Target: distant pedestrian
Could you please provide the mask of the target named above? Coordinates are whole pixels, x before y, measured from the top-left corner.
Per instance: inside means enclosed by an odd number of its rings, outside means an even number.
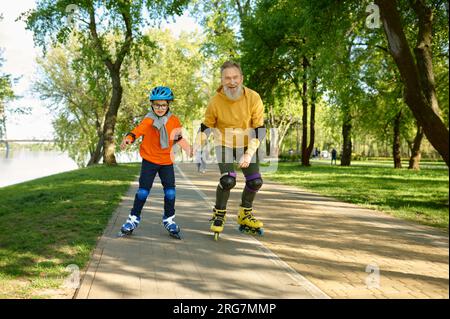
[[[337,152],[335,148],[333,148],[331,152],[331,165],[333,165],[333,160],[336,166],[337,164],[336,162],[337,158]]]
[[[204,155],[201,149],[197,149],[195,155],[195,162],[197,166],[198,172],[205,173],[206,171],[206,162],[203,156]]]
[[[294,151],[291,147],[288,151],[289,157],[292,157],[294,153]]]

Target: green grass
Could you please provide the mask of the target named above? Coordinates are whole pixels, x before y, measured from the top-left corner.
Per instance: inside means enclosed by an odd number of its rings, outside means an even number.
[[[398,217],[423,224],[441,228],[448,231],[449,211],[448,201],[449,197],[449,176],[447,167],[443,163],[438,164],[420,165],[424,168],[419,171],[392,168],[392,163],[380,161],[353,161],[351,167],[331,166],[328,160],[312,161],[312,167],[302,167],[299,163],[281,162],[276,172],[264,174],[264,177],[279,182],[300,187],[311,191],[347,202],[383,211]]]
[[[69,264],[75,264],[81,269],[86,266],[98,238],[102,233],[112,213],[118,205],[122,196],[139,173],[140,164],[124,164],[114,167],[96,166],[50,176],[11,186],[0,188],[0,298],[46,298],[38,292],[43,289],[59,288],[68,274],[65,269]]]

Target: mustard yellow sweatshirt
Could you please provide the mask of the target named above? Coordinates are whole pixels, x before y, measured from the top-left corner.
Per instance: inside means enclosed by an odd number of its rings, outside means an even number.
[[[211,98],[206,111],[203,124],[210,128],[213,128],[215,144],[230,147],[244,147],[248,145],[253,129],[264,125],[264,109],[262,101],[258,93],[246,87],[243,87],[243,93],[239,99],[234,101],[230,99],[225,95],[222,86],[217,89],[217,93]]]

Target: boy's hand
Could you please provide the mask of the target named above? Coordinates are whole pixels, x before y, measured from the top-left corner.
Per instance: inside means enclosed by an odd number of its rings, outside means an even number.
[[[122,141],[121,145],[120,146],[121,150],[124,150],[125,149],[127,145],[132,144],[132,143],[126,136]]]
[[[190,147],[189,152],[189,156],[191,159],[194,155],[194,148],[191,144]]]

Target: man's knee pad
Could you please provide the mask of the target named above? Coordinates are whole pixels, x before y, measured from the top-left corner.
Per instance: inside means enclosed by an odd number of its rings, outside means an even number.
[[[247,175],[246,178],[246,189],[252,192],[256,192],[262,187],[263,183],[263,181],[260,174],[258,173],[254,173],[256,174]]]
[[[138,199],[143,201],[146,200],[149,194],[149,190],[143,188],[139,188],[136,194]]]
[[[176,193],[175,188],[168,188],[164,189],[165,198],[169,199],[167,200],[171,200],[175,199],[176,195]]]
[[[220,178],[220,182],[219,186],[224,190],[231,190],[236,184],[236,173],[234,172],[229,172],[225,174]]]

